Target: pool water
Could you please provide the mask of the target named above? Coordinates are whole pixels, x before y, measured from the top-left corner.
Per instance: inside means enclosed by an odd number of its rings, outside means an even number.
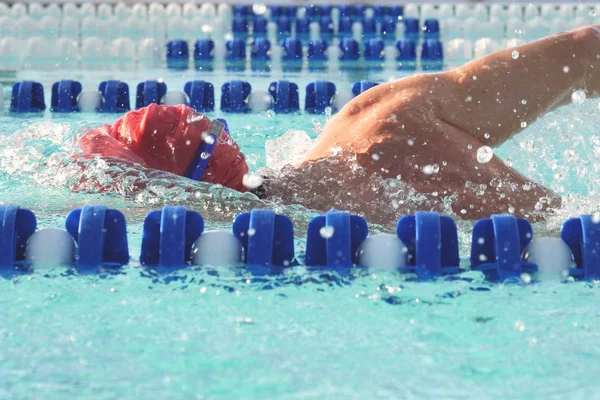
[[[138,399],[188,398],[193,399],[330,399],[349,398],[436,399],[492,398],[533,399],[594,398],[600,389],[596,372],[600,363],[598,297],[600,292],[596,283],[564,283],[557,281],[507,286],[485,282],[481,274],[467,271],[459,276],[429,283],[413,282],[398,274],[357,270],[352,277],[306,271],[302,266],[288,271],[281,277],[255,279],[242,270],[194,268],[172,272],[149,271],[138,266],[144,214],[167,204],[183,204],[202,213],[209,229],[229,229],[236,214],[257,207],[274,207],[296,222],[297,252],[301,253],[306,222],[321,212],[295,204],[262,202],[251,196],[181,179],[175,188],[167,189],[159,185],[135,196],[123,196],[118,193],[72,193],[78,172],[64,165],[76,148],[75,141],[83,128],[115,121],[115,116],[96,114],[53,116],[47,113],[43,116],[0,116],[0,188],[3,204],[17,204],[35,211],[40,227],[62,227],[68,211],[86,204],[103,204],[123,211],[127,218],[131,264],[114,274],[80,276],[61,267],[0,279],[0,399]],[[545,116],[495,152],[520,171],[568,197],[565,207],[534,228],[539,233],[556,235],[566,217],[598,211],[600,141],[598,103],[590,99],[583,104],[566,106]],[[291,130],[301,131],[296,138],[316,137],[327,116],[265,114],[225,115],[254,172],[267,165],[265,145]],[[199,77],[195,72],[138,71],[130,72],[93,71],[84,73],[22,72],[17,78],[39,80],[47,91],[53,82],[64,78],[79,79],[87,91],[108,77],[127,81],[131,87],[145,79],[163,78],[171,90],[181,90],[185,81]],[[284,75],[304,87],[311,80],[328,79],[347,90],[365,74]],[[472,221],[458,221],[462,258],[468,255]],[[281,75],[249,74],[241,77],[261,91]],[[201,77],[213,83],[217,91],[230,76],[218,71]],[[370,226],[375,231],[392,231],[397,218],[390,218],[388,223]],[[390,75],[371,74],[371,79],[385,81]],[[5,104],[10,96],[5,83]],[[283,145],[271,142],[273,150]],[[225,116],[217,111],[209,117]]]

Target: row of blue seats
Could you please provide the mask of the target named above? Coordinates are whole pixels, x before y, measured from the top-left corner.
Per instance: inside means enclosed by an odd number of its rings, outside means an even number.
[[[204,221],[201,215],[182,206],[168,206],[160,210],[150,212],[144,220],[140,260],[142,265],[172,268],[208,264],[215,265],[245,263],[253,275],[269,275],[281,273],[284,269],[301,263],[312,269],[323,269],[346,273],[353,267],[388,268],[414,274],[420,279],[429,279],[461,272],[457,228],[452,218],[432,212],[419,212],[399,219],[395,234],[381,234],[368,237],[368,224],[362,217],[343,211],[330,211],[313,219],[308,225],[305,254],[296,259],[293,221],[271,210],[254,210],[237,216],[230,232],[204,232]],[[119,211],[100,206],[88,206],[71,211],[66,218],[65,231],[54,229],[36,231],[36,217],[31,211],[14,206],[1,206],[0,213],[2,217],[0,250],[0,268],[6,271],[50,260],[57,261],[51,254],[65,254],[59,262],[72,263],[81,271],[96,271],[100,268],[120,267],[130,262],[125,216]],[[531,277],[548,265],[538,265],[522,257],[534,241],[532,228],[528,221],[509,214],[503,214],[480,220],[473,226],[470,262],[471,269],[483,272],[489,281],[522,280],[525,273]],[[555,238],[551,246],[564,246],[575,264],[567,273],[576,279],[600,279],[600,222],[593,215],[584,215],[564,222],[560,239]]]
[[[41,83],[30,81],[23,81],[13,84],[10,111],[17,113],[41,112],[45,110],[44,88]],[[96,111],[107,113],[122,113],[130,110],[129,85],[121,80],[102,81],[97,89],[103,99]],[[58,113],[69,113],[81,111],[78,99],[84,90],[80,81],[64,80],[53,84],[50,111]],[[248,82],[233,80],[222,85],[221,92],[221,110],[227,112],[240,113],[252,111],[247,101],[253,89]],[[297,84],[283,79],[270,84],[268,90],[272,100],[271,108],[278,113],[289,113],[299,111],[299,90]],[[336,88],[335,83],[324,81],[316,81],[307,85],[304,110],[310,113],[323,113],[327,107],[331,107]],[[185,84],[184,92],[187,97],[187,105],[200,112],[214,111],[215,105],[214,85],[205,81],[190,81]],[[136,109],[160,102],[167,93],[167,86],[164,82],[154,81],[145,81],[138,84],[136,90]],[[352,90],[355,96],[378,84],[371,81],[361,81],[354,84]]]
[[[168,42],[166,52],[167,66],[172,69],[188,69],[190,56],[188,43],[184,40],[177,39]],[[424,69],[440,69],[443,65],[444,54],[442,42],[436,39],[426,39],[421,46],[421,59]],[[193,56],[195,68],[204,69],[214,63],[214,42],[210,39],[199,39],[194,43]],[[396,61],[407,69],[414,69],[417,61],[417,43],[412,40],[400,40],[395,43]],[[302,62],[304,53],[302,40],[295,38],[286,38],[279,43],[282,49],[282,59],[288,63]],[[382,39],[367,39],[362,42],[364,61],[384,62],[385,57],[384,52],[386,45]],[[321,63],[328,60],[327,52],[329,45],[326,39],[315,39],[308,42],[306,54],[308,63]],[[340,54],[338,58],[342,61],[358,61],[361,57],[361,44],[353,38],[342,38],[339,44]],[[233,63],[238,62],[245,62],[247,55],[247,42],[241,39],[233,39],[226,42],[226,60]],[[250,45],[250,60],[255,61],[269,61],[271,57],[271,42],[264,38],[255,38]]]
[[[418,18],[405,18],[400,21],[396,18],[388,17],[379,22],[375,18],[365,17],[357,20],[351,17],[342,17],[336,28],[330,16],[322,16],[316,21],[306,18],[300,18],[293,21],[289,18],[284,16],[274,20],[278,35],[292,35],[292,24],[294,24],[296,37],[302,38],[310,36],[310,27],[313,22],[318,24],[320,37],[331,37],[335,35],[343,36],[352,35],[354,23],[359,23],[362,28],[362,35],[366,37],[373,37],[379,34],[383,38],[395,39],[397,23],[401,22],[404,27],[404,38],[417,40],[422,34],[424,38],[431,38],[438,39],[440,35],[440,25],[437,19],[426,19],[421,27]],[[235,17],[232,22],[232,31],[234,36],[241,37],[246,37],[252,34],[255,38],[267,35],[268,18],[261,16],[255,16],[251,21],[242,17]]]

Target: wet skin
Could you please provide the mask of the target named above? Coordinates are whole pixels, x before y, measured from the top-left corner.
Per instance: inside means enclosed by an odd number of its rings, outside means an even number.
[[[530,124],[547,111],[570,102],[573,91],[584,90],[588,97],[597,97],[600,85],[597,73],[600,69],[600,37],[596,27],[585,27],[570,32],[554,35],[526,45],[492,54],[447,72],[415,76],[380,85],[365,92],[350,102],[328,122],[300,168],[343,153],[356,155],[356,161],[371,173],[387,178],[399,178],[422,193],[454,197],[452,207],[460,216],[470,219],[486,217],[494,213],[513,212],[517,215],[531,217],[547,209],[560,205],[560,198],[550,190],[526,178],[495,156],[483,164],[477,159],[477,150],[483,146],[497,147],[523,129],[523,123]],[[340,171],[330,170],[336,176]]]

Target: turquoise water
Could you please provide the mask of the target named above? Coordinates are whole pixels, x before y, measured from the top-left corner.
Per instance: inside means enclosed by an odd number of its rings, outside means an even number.
[[[596,372],[600,366],[598,288],[595,283],[546,282],[520,286],[487,284],[479,273],[467,272],[456,278],[429,283],[411,282],[399,274],[359,271],[351,278],[307,272],[301,266],[273,279],[252,279],[243,270],[195,268],[162,275],[138,267],[142,222],[147,211],[169,204],[185,204],[203,214],[209,229],[229,229],[236,214],[258,206],[274,206],[297,222],[298,253],[302,249],[305,224],[319,212],[296,204],[273,204],[182,179],[175,188],[153,187],[138,195],[74,193],[70,190],[79,174],[63,164],[76,149],[74,141],[82,128],[113,121],[115,117],[94,114],[66,116],[14,116],[0,115],[0,190],[3,203],[19,204],[36,212],[40,227],[61,227],[67,212],[84,204],[102,203],[123,211],[127,217],[132,263],[114,275],[79,276],[61,267],[0,279],[0,399],[163,399],[167,398],[196,399],[332,399],[347,398],[434,399],[492,398],[536,399],[595,398],[600,390]],[[600,141],[597,102],[591,100],[580,106],[568,106],[546,116],[495,152],[505,159],[509,158],[518,170],[569,197],[565,207],[534,230],[556,235],[566,217],[597,210],[600,183],[597,176]],[[252,171],[266,166],[265,143],[295,128],[314,138],[327,117],[303,115],[283,116],[267,113],[227,116],[234,136],[248,156]],[[106,78],[125,79],[131,87],[144,79],[162,77],[171,89],[182,89],[184,81],[202,76],[219,88],[226,79],[224,72],[200,76],[152,70],[133,73],[93,72],[68,77],[80,80],[88,91]],[[47,93],[52,82],[65,77],[64,73],[28,73],[18,76],[43,81]],[[310,76],[310,80],[324,77],[349,90],[351,82],[362,77],[358,74]],[[471,221],[459,221],[462,256],[468,255]],[[245,75],[255,89],[264,89],[279,76]],[[396,219],[371,228],[378,231],[391,231]],[[309,81],[308,76],[291,76],[303,88]]]

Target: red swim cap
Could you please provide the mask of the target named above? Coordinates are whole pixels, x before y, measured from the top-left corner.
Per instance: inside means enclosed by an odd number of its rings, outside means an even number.
[[[112,125],[105,125],[88,133],[80,139],[79,144],[83,151],[104,156],[116,157],[141,164],[146,167],[186,176],[197,158],[203,143],[214,143],[214,138],[206,134],[217,126],[220,131],[201,180],[207,182],[218,184],[243,192],[248,191],[242,183],[243,177],[248,171],[248,167],[238,145],[229,134],[202,114],[185,105],[171,106],[152,104],[145,108],[129,112],[119,119]],[[210,154],[202,154],[205,159]]]

